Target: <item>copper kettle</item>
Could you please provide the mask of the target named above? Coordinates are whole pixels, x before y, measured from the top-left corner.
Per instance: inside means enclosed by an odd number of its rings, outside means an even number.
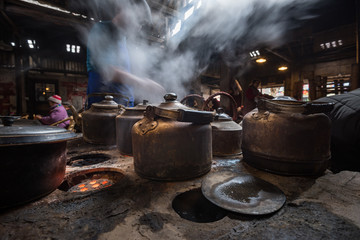
[[[242,149],[245,162],[257,168],[278,174],[289,175],[321,175],[326,169],[331,156],[330,147],[331,121],[325,113],[331,111],[333,104],[327,103],[318,103],[283,100],[275,100],[259,99],[258,104],[258,108],[246,114],[243,120],[243,126]]]
[[[116,145],[116,130],[115,119],[117,115],[121,114],[124,110],[124,106],[116,103],[113,99],[113,96],[107,95],[104,100],[98,103],[92,104],[90,109],[83,112],[82,115],[82,129],[83,137],[86,142],[94,144],[107,145]]]
[[[213,121],[214,116],[212,112],[194,110],[187,107],[176,100],[177,96],[173,93],[169,93],[164,96],[165,101],[157,106],[147,106],[144,118],[134,124],[132,131],[132,141],[135,172],[142,177],[155,180],[183,180],[193,178],[207,173],[211,168],[212,157],[211,130],[210,122]]]
[[[213,156],[229,156],[241,154],[242,129],[242,127],[234,121],[232,119],[229,115],[227,115],[221,107],[216,110],[216,114],[214,120],[211,124],[212,128],[212,140]]]
[[[143,103],[139,104],[134,107],[126,107],[124,112],[123,113],[118,115],[115,119],[116,123],[116,141],[117,147],[120,153],[126,155],[132,155],[133,150],[132,149],[132,141],[131,132],[133,125],[144,117],[144,113],[146,109],[147,106],[149,106],[147,100],[143,100]]]

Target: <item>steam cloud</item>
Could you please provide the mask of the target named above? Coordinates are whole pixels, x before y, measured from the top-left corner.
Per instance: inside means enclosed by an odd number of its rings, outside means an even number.
[[[182,28],[176,35],[169,37],[166,48],[162,48],[155,44],[150,44],[139,37],[137,29],[129,31],[128,46],[132,62],[132,70],[135,75],[152,79],[164,86],[167,91],[177,93],[179,99],[189,94],[189,90],[185,87],[201,71],[205,69],[213,53],[220,53],[228,65],[232,67],[244,66],[249,52],[260,46],[271,48],[277,47],[284,43],[284,34],[290,29],[298,26],[304,19],[313,17],[308,12],[322,0],[205,0],[201,0],[201,6],[197,8],[200,0],[193,0],[194,12],[188,19],[182,21]],[[161,101],[161,97],[154,97],[148,92],[142,92],[136,91],[137,102],[147,98],[151,101]],[[127,17],[132,21],[141,21],[143,12],[137,11],[126,13]],[[95,9],[101,8],[106,9],[106,5],[103,0],[93,0]],[[152,20],[154,26],[161,26],[163,20],[154,14]],[[170,27],[174,28],[176,22],[175,18]],[[180,12],[179,19],[183,18],[184,12]],[[120,5],[126,0],[118,0]],[[105,58],[115,57],[110,55]]]

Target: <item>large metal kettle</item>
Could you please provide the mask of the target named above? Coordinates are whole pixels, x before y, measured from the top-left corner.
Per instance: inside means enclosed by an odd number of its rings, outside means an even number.
[[[323,173],[327,167],[331,155],[330,150],[330,143],[331,121],[324,113],[329,111],[333,108],[333,104],[325,103],[318,103],[283,100],[276,100],[258,99],[258,108],[245,115],[243,121],[242,149],[245,162],[257,168],[275,173],[287,175],[319,175]]]
[[[82,129],[83,137],[85,141],[93,144],[106,145],[116,145],[116,129],[115,120],[116,116],[120,114],[124,111],[124,107],[114,101],[112,96],[107,95],[104,100],[98,103],[92,104],[90,109],[82,113]]]
[[[177,96],[173,93],[169,93],[164,96],[166,101],[157,106],[147,106],[144,118],[134,124],[132,131],[132,139],[134,163],[135,172],[142,177],[155,180],[169,180],[171,181],[188,179],[200,176],[210,171],[212,160],[212,139],[210,122],[213,121],[213,113],[205,111],[198,111],[187,107],[176,100]]]
[[[133,150],[132,149],[132,141],[131,132],[133,125],[144,117],[144,113],[148,105],[147,100],[143,100],[143,103],[139,104],[134,107],[126,107],[124,112],[116,117],[115,122],[116,120],[116,141],[117,147],[120,153],[126,155],[132,155]]]
[[[232,119],[229,115],[227,115],[221,107],[216,110],[216,114],[214,120],[211,124],[212,130],[212,148],[214,156],[228,156],[237,155],[241,153],[242,129],[242,127],[234,121]]]

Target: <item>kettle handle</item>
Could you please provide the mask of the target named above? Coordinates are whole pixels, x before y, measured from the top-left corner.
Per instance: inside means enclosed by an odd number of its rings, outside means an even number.
[[[156,107],[148,106],[146,112],[150,112],[151,109],[155,109],[154,110],[155,115],[166,118],[182,122],[190,122],[202,124],[207,124],[213,121],[214,117],[214,113],[207,111],[201,111],[184,109],[172,110],[168,109],[164,109]]]
[[[311,102],[305,104],[305,110],[304,114],[322,113],[324,113],[331,112],[333,109],[335,104],[332,102]]]
[[[179,114],[177,121],[185,122],[189,122],[205,124],[212,122],[214,119],[214,115],[212,112],[206,111],[201,111],[182,109],[180,109],[178,110]]]
[[[214,97],[219,95],[228,97],[230,101],[231,105],[232,113],[232,118],[235,122],[236,121],[238,117],[237,108],[240,106],[237,106],[237,104],[235,100],[230,94],[226,92],[221,91],[212,95],[207,98],[203,105],[203,110],[210,111],[210,109],[208,105],[210,102]]]

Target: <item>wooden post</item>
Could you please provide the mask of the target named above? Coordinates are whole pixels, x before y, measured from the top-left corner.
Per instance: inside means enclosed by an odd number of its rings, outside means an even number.
[[[350,90],[352,90],[356,89],[360,87],[360,83],[359,68],[359,63],[355,63],[357,64],[352,64],[351,69],[351,73],[350,86]]]
[[[224,61],[221,61],[220,76],[220,91],[228,92],[229,91],[230,81],[230,70],[229,68]],[[221,97],[220,100],[222,106],[229,106],[229,109],[225,109],[227,113],[231,108],[229,99],[225,97]]]
[[[356,89],[360,87],[360,79],[359,68],[360,48],[360,30],[359,32],[360,24],[360,16],[359,18],[360,12],[360,5],[359,1],[356,1],[356,30],[355,28],[356,36],[356,63],[352,65],[351,72],[350,86],[350,90],[352,90]]]
[[[19,45],[17,45],[14,52],[15,54],[15,73],[16,93],[16,105],[17,113],[18,115],[23,113],[23,106],[22,102],[23,98],[23,79],[24,79],[22,63],[22,55],[18,46]],[[18,44],[20,44],[19,41]]]
[[[314,72],[312,70],[311,75],[309,73],[309,79],[308,77],[309,83],[309,100],[312,101],[316,99],[316,84],[314,76]]]
[[[294,97],[295,95],[295,82],[297,82],[301,80],[300,75],[299,69],[294,66],[292,67],[291,68],[291,73],[290,78],[286,78],[285,83],[285,95],[288,96]]]

